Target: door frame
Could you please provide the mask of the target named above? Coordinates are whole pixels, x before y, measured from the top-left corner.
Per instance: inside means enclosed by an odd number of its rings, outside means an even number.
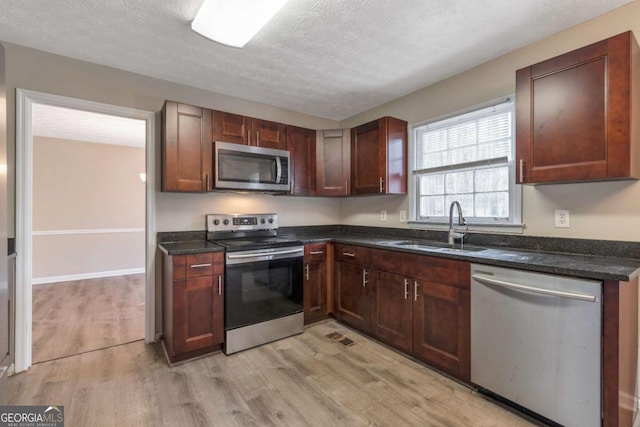
[[[106,114],[146,121],[146,169],[145,258],[145,343],[155,342],[155,255],[156,251],[155,194],[155,113],[147,111],[16,88],[16,253],[15,322],[15,372],[20,372],[28,369],[32,362],[32,241],[33,185],[33,155],[32,108],[33,104],[42,104]]]

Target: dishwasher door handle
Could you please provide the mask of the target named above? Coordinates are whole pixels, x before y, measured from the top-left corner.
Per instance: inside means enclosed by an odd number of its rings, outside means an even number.
[[[585,294],[544,289],[508,282],[489,277],[474,274],[471,278],[481,283],[498,286],[521,291],[526,292],[550,296],[573,299],[591,302],[596,302],[596,296]]]

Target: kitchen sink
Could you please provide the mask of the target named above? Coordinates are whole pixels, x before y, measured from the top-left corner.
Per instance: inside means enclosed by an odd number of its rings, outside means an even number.
[[[413,241],[402,241],[398,242],[390,242],[391,245],[409,249],[430,251],[435,252],[477,252],[487,250],[484,248],[467,245],[462,245],[458,244],[451,246],[445,243],[437,242],[427,242],[421,243]]]

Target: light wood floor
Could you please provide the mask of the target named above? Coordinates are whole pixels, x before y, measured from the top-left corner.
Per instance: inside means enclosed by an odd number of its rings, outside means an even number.
[[[33,338],[33,363],[35,363],[125,343],[144,338],[144,306],[145,274],[132,275],[65,282],[33,286],[32,334]]]
[[[35,365],[29,371],[9,377],[9,404],[60,404],[65,406],[66,426],[353,426],[496,426],[532,426],[527,421],[487,400],[469,389],[330,320],[308,328],[303,334],[229,356],[220,353],[169,368],[158,344],[146,345],[141,341]],[[325,336],[334,331],[354,340],[355,344],[347,347]]]

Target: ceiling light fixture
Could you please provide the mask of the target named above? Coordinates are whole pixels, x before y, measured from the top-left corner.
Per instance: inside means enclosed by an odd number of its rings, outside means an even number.
[[[204,0],[191,25],[192,30],[212,40],[229,46],[241,48],[265,25],[269,22],[276,13],[280,10],[287,0]]]

